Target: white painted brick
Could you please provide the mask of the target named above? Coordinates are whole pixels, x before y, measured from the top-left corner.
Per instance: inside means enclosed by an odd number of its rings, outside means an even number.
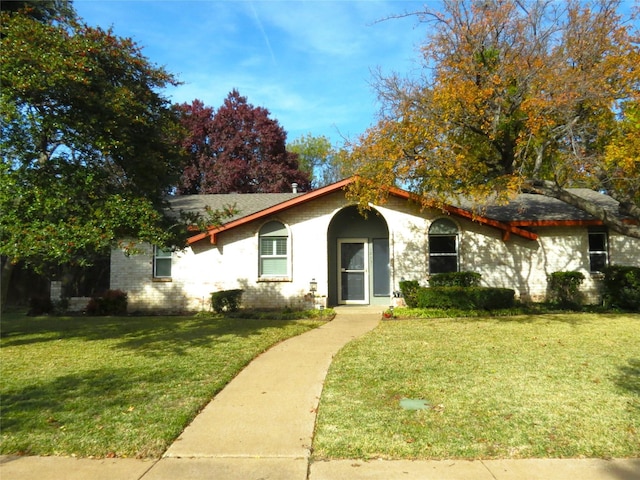
[[[176,312],[206,310],[210,308],[210,294],[215,291],[239,288],[244,289],[243,306],[259,308],[296,307],[305,305],[311,279],[315,278],[318,284],[318,295],[328,295],[328,265],[327,233],[332,217],[347,204],[342,193],[338,192],[277,214],[264,221],[258,221],[218,234],[218,245],[211,245],[207,239],[173,255],[171,282],[154,281],[152,277],[152,247],[143,245],[143,254],[127,256],[117,249],[111,253],[111,288],[127,291],[130,312],[151,310]],[[504,243],[501,231],[466,220],[450,216],[461,230],[459,254],[460,269],[481,273],[483,285],[514,289],[522,300],[545,300],[548,274],[556,271],[575,270],[583,272],[587,278],[582,288],[590,301],[598,301],[597,278],[589,274],[588,244],[587,229],[583,227],[567,228],[538,228],[538,241],[530,241],[514,235]],[[428,228],[432,221],[443,216],[442,212],[434,210],[421,211],[401,198],[391,197],[385,205],[376,207],[386,221],[389,231],[392,290],[397,290],[400,279],[415,279],[426,285],[428,276]],[[258,231],[267,220],[278,220],[288,226],[291,239],[291,281],[258,281]],[[640,266],[640,240],[611,233],[610,237],[611,263]]]

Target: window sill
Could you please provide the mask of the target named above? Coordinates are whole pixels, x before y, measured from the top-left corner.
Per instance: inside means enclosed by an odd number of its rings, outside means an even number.
[[[289,277],[259,277],[257,281],[258,283],[271,282],[292,282],[292,279]]]
[[[153,277],[151,282],[166,283],[172,282],[172,278],[170,277]]]

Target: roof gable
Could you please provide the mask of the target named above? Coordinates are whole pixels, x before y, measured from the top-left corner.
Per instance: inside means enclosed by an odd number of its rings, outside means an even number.
[[[295,206],[329,194],[342,189],[354,180],[349,178],[325,187],[302,194],[298,194],[294,197],[285,200],[275,204],[267,205],[261,209],[250,213],[241,212],[239,217],[230,221],[219,227],[213,227],[204,232],[198,234],[188,238],[186,243],[193,244],[209,236],[212,244],[216,244],[216,238],[219,233],[276,213],[291,208]],[[278,194],[259,194],[262,195],[280,195]],[[245,195],[257,195],[255,194],[242,194]]]

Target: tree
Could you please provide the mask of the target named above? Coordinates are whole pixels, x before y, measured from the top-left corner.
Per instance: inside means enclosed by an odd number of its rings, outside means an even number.
[[[291,184],[296,182],[302,191],[310,187],[309,175],[299,169],[297,155],[286,150],[286,133],[276,120],[270,119],[268,109],[251,105],[234,89],[215,113],[198,100],[179,106],[184,127],[189,131],[189,137],[183,145],[191,157],[178,186],[178,193],[266,193],[291,191]]]
[[[332,146],[330,140],[325,136],[314,137],[309,133],[298,138],[286,146],[288,150],[298,155],[298,160],[302,171],[307,172],[311,180],[313,188],[321,187],[338,181],[348,175],[343,172],[343,166],[342,159],[346,154],[345,149],[337,149]]]
[[[214,112],[214,108],[205,106],[203,102],[196,99],[190,104],[183,104],[176,107],[179,114],[181,123],[186,133],[182,140],[181,146],[188,156],[176,192],[181,195],[202,193],[203,184],[207,182],[205,173],[210,168],[213,156],[211,145],[212,123]]]
[[[45,22],[53,22],[59,17],[73,17],[75,14],[72,4],[72,0],[3,0],[0,4],[0,10],[15,13],[20,12],[38,21]]]
[[[2,12],[0,71],[1,162],[0,167],[0,253],[3,259],[3,306],[13,265],[20,262],[40,272],[46,272],[48,266],[67,263],[88,264],[98,255],[108,253],[109,248],[125,237],[162,243],[168,242],[170,229],[162,212],[163,198],[178,177],[181,160],[176,144],[180,132],[178,120],[169,103],[158,91],[169,84],[176,84],[175,79],[163,69],[151,65],[133,41],[117,37],[112,32],[84,25],[72,15],[39,21],[24,9],[13,12]]]
[[[525,191],[554,197],[590,213],[617,231],[640,238],[640,227],[623,222],[567,190],[578,186],[606,192],[620,202],[622,213],[640,221],[637,143],[632,153],[624,140],[637,125],[637,107],[640,96],[640,55],[637,32],[630,31],[634,22],[625,21],[617,11],[619,3],[613,0],[553,2],[503,0],[463,1],[445,0],[442,11],[425,10],[419,16],[432,30],[422,49],[425,75],[417,79],[405,79],[395,75],[378,77],[379,94],[383,105],[378,123],[363,134],[350,160],[365,181],[357,183],[351,193],[365,202],[377,198],[382,187],[401,183],[425,198],[425,202],[435,206],[457,196],[506,201],[517,193]],[[617,161],[619,155],[625,155],[626,162]]]

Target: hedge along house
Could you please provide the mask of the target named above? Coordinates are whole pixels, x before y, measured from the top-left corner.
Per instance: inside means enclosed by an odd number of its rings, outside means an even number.
[[[218,209],[233,204],[240,213],[223,225],[189,237],[185,250],[169,252],[147,245],[141,254],[126,256],[121,250],[113,250],[111,258],[111,288],[125,290],[129,296],[129,311],[194,311],[209,308],[210,293],[222,290],[243,289],[242,306],[253,308],[307,307],[311,304],[331,306],[349,304],[389,306],[401,280],[417,280],[425,286],[430,274],[454,271],[474,271],[482,274],[481,285],[512,288],[522,301],[543,301],[547,292],[547,275],[556,271],[582,271],[586,278],[582,287],[589,301],[597,303],[599,272],[608,264],[640,266],[640,240],[606,230],[598,220],[559,201],[539,195],[523,194],[507,205],[486,207],[481,216],[462,206],[449,206],[442,209],[421,209],[406,191],[393,188],[385,205],[373,205],[365,217],[345,197],[344,188],[355,179],[350,178],[307,193],[203,195],[175,197],[171,202],[173,210]],[[609,197],[589,190],[577,189],[574,193],[589,197],[611,211],[617,211],[617,203]]]

